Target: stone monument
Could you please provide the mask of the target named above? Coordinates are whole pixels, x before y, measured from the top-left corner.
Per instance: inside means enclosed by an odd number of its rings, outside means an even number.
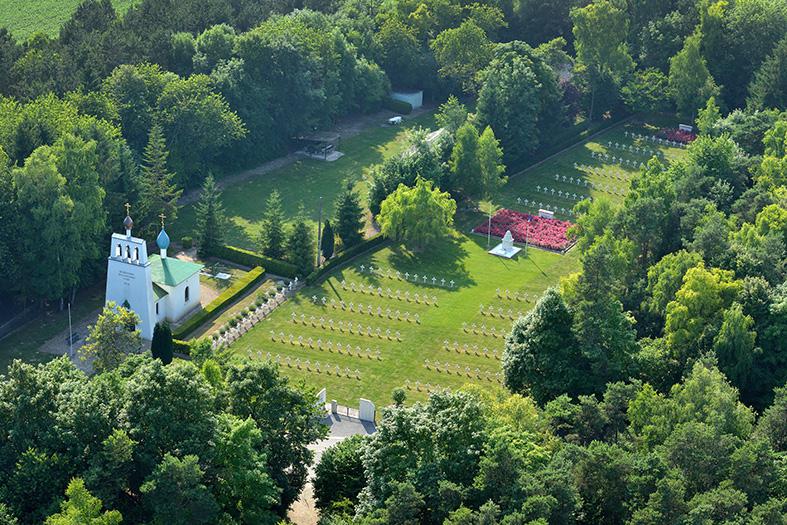
[[[501,243],[488,252],[491,254],[509,259],[513,258],[522,248],[515,247],[513,237],[509,229],[504,236]]]

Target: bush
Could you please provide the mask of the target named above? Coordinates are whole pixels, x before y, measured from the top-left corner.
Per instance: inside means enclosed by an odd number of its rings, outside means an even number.
[[[235,247],[226,245],[216,250],[215,256],[237,264],[249,267],[261,266],[271,273],[282,277],[293,278],[297,275],[297,268],[288,262],[270,258],[258,253]]]
[[[327,262],[323,266],[306,277],[305,282],[310,285],[315,283],[315,282],[338,266],[347,262],[356,256],[383,244],[387,239],[380,233],[344,251]]]
[[[173,339],[172,342],[173,348],[173,352],[177,354],[188,355],[190,354],[191,344],[187,341],[177,339]]]
[[[397,113],[406,115],[411,113],[413,109],[411,104],[407,102],[391,98],[388,98],[384,103],[384,108]]]
[[[175,330],[173,334],[175,338],[181,339],[187,336],[197,328],[206,322],[213,319],[228,307],[241,295],[264,278],[265,272],[264,268],[257,266],[235,282],[202,310],[193,316],[186,322]]]
[[[193,238],[190,236],[185,236],[181,238],[181,245],[183,249],[189,249],[193,247]]]

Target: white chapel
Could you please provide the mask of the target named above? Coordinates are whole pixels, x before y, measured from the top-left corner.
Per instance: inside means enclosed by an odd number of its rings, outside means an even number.
[[[156,241],[161,254],[148,254],[145,240],[132,236],[133,221],[129,214],[130,205],[126,205],[127,213],[124,222],[125,234],[114,233],[111,240],[110,255],[108,259],[106,293],[105,302],[112,302],[134,311],[140,319],[139,329],[143,339],[152,340],[154,326],[163,320],[174,324],[200,305],[200,272],[203,265],[166,256],[170,240],[164,228],[163,217],[161,230]]]

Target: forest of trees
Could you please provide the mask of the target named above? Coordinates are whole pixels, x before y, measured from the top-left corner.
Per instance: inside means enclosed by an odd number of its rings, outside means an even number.
[[[376,110],[386,102],[390,88],[422,88],[429,100],[440,101],[452,93],[477,98],[473,124],[480,134],[488,126],[499,140],[507,166],[520,166],[541,147],[563,139],[576,123],[637,111],[679,111],[691,120],[712,96],[723,114],[738,109],[750,117],[784,103],[787,15],[785,1],[755,0],[716,3],[684,1],[614,0],[549,2],[488,0],[472,3],[455,0],[292,2],[143,0],[118,16],[109,0],[85,0],[54,38],[38,33],[21,42],[0,27],[0,270],[16,278],[3,280],[0,290],[28,301],[61,301],[92,280],[101,257],[95,241],[121,218],[126,200],[145,215],[161,213],[145,203],[158,203],[174,219],[180,190],[199,186],[207,175],[224,173],[284,154],[295,137],[351,114]],[[22,249],[15,243],[31,238],[18,230],[42,232],[44,239],[54,239],[53,224],[67,224],[69,241],[58,243],[60,252],[36,241]],[[69,155],[78,156],[85,176],[78,195],[72,191]],[[48,271],[49,264],[29,265],[26,259],[70,261],[57,276]],[[384,184],[373,184],[371,210],[378,213]],[[45,189],[31,191],[25,182],[37,178]],[[46,213],[24,213],[44,204]]]
[[[61,303],[102,274],[102,240],[130,201],[143,216],[175,215],[181,191],[201,186],[199,247],[202,253],[222,244],[223,208],[214,177],[285,153],[294,138],[344,117],[383,108],[392,87],[422,89],[440,108],[436,121],[449,132],[431,144],[422,129],[412,133],[406,155],[392,157],[371,170],[368,203],[347,187],[330,219],[340,248],[361,242],[364,206],[379,218],[385,233],[417,251],[452,223],[457,200],[484,197],[504,182],[505,167],[527,165],[539,152],[600,122],[635,112],[671,112],[700,131],[683,158],[668,165],[654,158],[641,169],[620,207],[601,198],[577,204],[575,234],[580,269],[547,290],[529,313],[514,323],[503,357],[504,388],[435,393],[425,403],[407,403],[397,391],[374,436],[348,440],[328,450],[316,470],[315,492],[324,524],[375,524],[782,525],[787,522],[787,42],[787,0],[577,0],[573,1],[345,0],[295,2],[244,0],[142,0],[119,17],[108,0],[86,0],[53,39],[38,33],[22,43],[0,28],[0,293],[29,301]],[[37,366],[15,362],[0,382],[0,523],[278,523],[303,487],[311,454],[307,448],[325,432],[316,422],[312,393],[291,384],[269,365],[231,363],[196,342],[191,362],[143,357],[101,361],[100,372],[89,378],[64,359]],[[265,227],[259,241],[261,252],[290,259],[304,274],[313,268],[313,242],[303,211],[287,233],[278,194],[259,208]],[[401,227],[420,220],[423,231]]]

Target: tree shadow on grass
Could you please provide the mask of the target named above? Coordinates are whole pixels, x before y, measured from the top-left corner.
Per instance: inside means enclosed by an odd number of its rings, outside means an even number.
[[[469,254],[462,244],[462,238],[452,237],[435,242],[423,252],[416,253],[399,246],[392,247],[389,263],[393,269],[402,273],[408,272],[417,274],[426,272],[441,279],[452,280],[456,282],[455,289],[464,286],[469,286],[475,284],[463,261]]]

